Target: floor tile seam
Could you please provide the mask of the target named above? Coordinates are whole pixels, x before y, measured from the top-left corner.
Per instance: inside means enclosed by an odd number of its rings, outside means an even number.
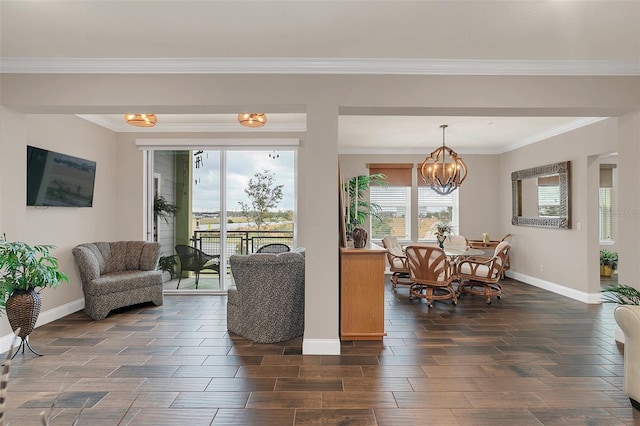
[[[552,408],[547,405],[545,401],[532,391],[490,391],[492,392],[483,391],[475,392],[463,391],[462,393],[465,398],[469,401],[469,405],[477,409],[484,409],[487,407],[478,406],[474,405],[468,394],[476,393],[483,394],[491,393],[516,395],[518,394],[529,395],[533,395],[537,399],[539,403],[543,404],[543,406],[535,406],[532,408]],[[520,405],[521,408],[529,409],[531,407]],[[492,406],[491,409],[502,409],[504,408]]]
[[[463,417],[463,411],[471,412],[469,411],[483,410],[494,412],[495,414],[496,408],[488,408],[484,409],[472,408],[452,408],[450,410],[454,416],[461,426],[468,426],[468,423],[460,423],[460,421],[465,421],[469,418],[466,416]],[[534,419],[538,422],[539,426],[545,425],[545,423],[541,420],[528,408],[524,408],[510,408],[505,410],[510,411],[521,411],[527,413]]]
[[[545,357],[550,354],[540,352],[527,352],[517,351],[513,352],[501,350],[499,346],[493,346],[499,353],[494,355],[507,356],[522,355],[541,356]],[[503,347],[512,348],[517,348],[535,346],[545,346],[543,345],[525,345],[519,344],[517,345],[506,345]],[[549,362],[551,362],[554,364],[558,364],[553,361],[549,358]],[[499,360],[493,360],[498,362]],[[493,357],[493,355],[488,356]],[[556,354],[556,352],[553,353]]]
[[[560,406],[553,404],[549,404],[543,399],[535,392],[533,392],[537,398],[541,399],[545,406],[540,408],[557,409],[572,409],[583,408],[583,405],[572,404],[565,406]],[[611,398],[613,401],[609,403],[615,405],[609,405],[603,406],[603,403],[601,402],[598,403],[598,407],[603,409],[607,408],[614,409],[624,409],[629,408],[628,403],[618,403],[613,397]],[[594,393],[604,393],[606,392],[594,391],[588,391]]]
[[[617,408],[613,408],[605,407],[606,408],[601,408],[605,411],[610,414],[610,416],[620,421],[620,425],[626,425],[628,420],[629,420],[629,416],[622,417],[622,416],[615,413],[621,409]],[[632,414],[631,418],[634,418],[635,414]]]
[[[599,345],[595,345],[595,347],[600,348],[608,352],[607,356],[608,355],[611,355],[618,356],[618,353],[614,352],[616,351],[611,350],[607,347],[604,347]]]
[[[479,391],[484,392],[497,392],[489,389],[488,390],[486,384],[493,379],[515,380],[513,379],[532,379],[537,382],[540,386],[545,387],[545,386],[551,388],[547,391],[555,391],[557,390],[541,381],[539,377],[481,377],[483,378],[477,377],[470,378],[478,387]],[[528,390],[524,392],[529,392]]]

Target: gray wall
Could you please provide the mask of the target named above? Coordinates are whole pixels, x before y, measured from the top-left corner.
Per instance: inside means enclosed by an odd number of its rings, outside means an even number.
[[[79,124],[76,117],[56,118],[50,114],[109,113],[129,111],[132,105],[160,114],[171,112],[234,112],[251,110],[307,113],[307,131],[301,137],[298,168],[298,244],[307,248],[304,353],[339,353],[338,220],[338,114],[397,114],[432,115],[613,116],[620,120],[554,138],[551,142],[521,148],[500,158],[495,177],[484,168],[488,183],[481,188],[484,193],[492,193],[491,182],[497,182],[498,221],[501,225],[510,221],[510,173],[514,170],[567,159],[576,161],[574,218],[583,224],[582,230],[559,231],[518,228],[514,243],[522,250],[514,255],[519,267],[531,274],[541,259],[528,259],[535,252],[546,252],[552,244],[562,258],[542,259],[546,270],[568,278],[560,284],[569,290],[583,288],[584,268],[597,274],[598,252],[585,249],[590,238],[594,205],[586,194],[589,165],[581,151],[586,140],[587,154],[598,154],[593,144],[605,149],[616,143],[621,154],[619,164],[620,190],[626,194],[619,207],[629,215],[620,217],[620,278],[631,284],[640,282],[640,228],[637,213],[640,209],[638,164],[640,77],[575,77],[362,75],[120,75],[6,74],[0,75],[1,103],[17,112],[5,113],[10,116],[11,129],[2,129],[0,228],[11,235],[37,240],[26,220],[41,218],[53,226],[54,213],[25,211],[22,191],[14,191],[15,177],[24,176],[23,152],[27,134],[34,129],[50,140],[51,133],[67,137],[57,143],[73,146],[73,155],[85,154],[94,147],[104,153],[105,175],[111,181],[101,184],[109,201],[94,209],[88,226],[78,227],[77,214],[56,217],[70,225],[46,233],[48,242],[65,246],[63,260],[70,268],[68,233],[78,242],[100,238],[145,239],[144,156],[135,144],[136,134],[117,134],[115,142],[111,132],[90,124]],[[481,225],[481,216],[469,229],[469,233],[494,232]],[[232,139],[243,135],[223,134],[203,134],[192,136]],[[88,134],[60,129],[60,123],[71,123]],[[260,132],[255,137],[283,137],[281,133]],[[161,134],[149,132],[144,137],[174,137],[171,133]],[[473,202],[462,209],[483,209]],[[469,163],[470,173],[474,173],[474,165]]]

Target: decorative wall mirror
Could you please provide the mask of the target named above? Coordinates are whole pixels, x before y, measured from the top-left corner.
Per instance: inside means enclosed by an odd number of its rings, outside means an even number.
[[[512,184],[512,225],[523,226],[571,229],[570,208],[570,161],[561,162],[514,172],[511,174]]]

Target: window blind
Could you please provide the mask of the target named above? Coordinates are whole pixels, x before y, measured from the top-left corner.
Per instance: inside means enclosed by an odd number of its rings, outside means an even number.
[[[413,165],[410,163],[391,163],[387,164],[383,163],[384,164],[369,164],[368,166],[370,175],[373,174],[382,173],[386,175],[389,186],[402,187],[412,187],[412,169]]]

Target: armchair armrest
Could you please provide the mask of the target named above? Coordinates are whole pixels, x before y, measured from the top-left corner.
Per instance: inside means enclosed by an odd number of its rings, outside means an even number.
[[[148,270],[146,271],[156,270],[160,256],[161,250],[161,244],[157,242],[144,242],[142,248],[140,259],[140,270]]]
[[[82,282],[86,284],[90,283],[91,281],[100,277],[100,266],[96,257],[88,247],[78,246],[72,249],[72,252],[78,267],[81,277]]]
[[[492,265],[494,258],[489,258],[476,256],[472,256],[463,260],[462,260],[457,263],[457,274],[460,275],[470,276],[486,278],[490,278],[493,270]]]

